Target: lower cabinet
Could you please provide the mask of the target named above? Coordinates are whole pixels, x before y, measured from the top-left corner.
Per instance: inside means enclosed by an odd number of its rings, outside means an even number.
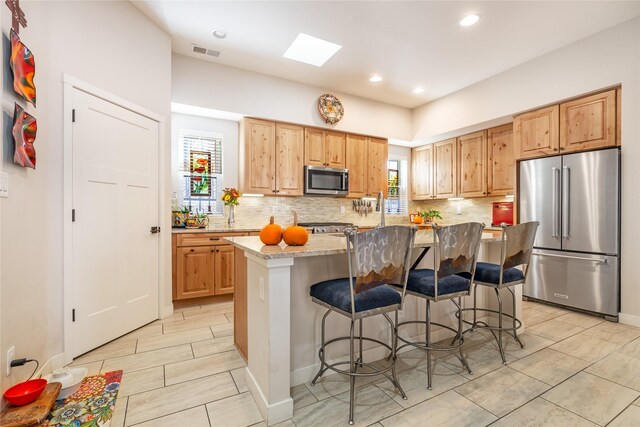
[[[219,295],[233,294],[236,280],[235,252],[233,246],[224,243],[223,238],[230,236],[243,236],[247,233],[234,233],[230,234],[214,233],[181,233],[173,235],[173,300],[184,300],[192,298],[207,297]]]

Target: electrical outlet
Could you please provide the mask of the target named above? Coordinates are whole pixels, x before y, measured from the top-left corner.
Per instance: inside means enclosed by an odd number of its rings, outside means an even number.
[[[14,360],[15,356],[15,346],[13,346],[7,351],[6,368],[6,376],[10,376],[11,374],[11,362]]]
[[[9,178],[8,173],[4,172],[0,172],[0,197],[3,198],[7,198],[9,195]]]
[[[266,300],[265,299],[265,284],[264,279],[263,277],[259,277],[259,299],[262,301]]]
[[[462,213],[462,207],[460,206],[459,205],[456,209],[456,215],[461,215]]]
[[[272,213],[275,214],[277,213],[277,207],[278,206],[274,205],[272,207]]]
[[[345,206],[340,206],[340,213],[343,214],[347,211],[346,210]]]

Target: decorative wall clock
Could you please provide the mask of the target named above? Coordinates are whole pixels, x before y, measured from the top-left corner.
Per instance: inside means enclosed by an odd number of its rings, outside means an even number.
[[[343,118],[344,112],[344,108],[342,104],[339,99],[335,96],[330,94],[324,94],[319,97],[318,104],[318,108],[321,116],[322,116],[326,123],[332,124],[336,124]]]

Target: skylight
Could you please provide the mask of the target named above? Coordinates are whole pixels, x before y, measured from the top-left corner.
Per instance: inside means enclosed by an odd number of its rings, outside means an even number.
[[[330,42],[302,33],[300,33],[286,51],[283,55],[283,57],[315,66],[320,67],[336,53],[342,46]]]

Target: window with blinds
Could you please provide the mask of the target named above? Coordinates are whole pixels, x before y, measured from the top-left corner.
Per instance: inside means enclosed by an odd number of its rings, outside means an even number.
[[[407,166],[408,162],[405,160],[388,160],[388,195],[386,201],[386,213],[391,214],[407,214],[408,210],[407,201]]]
[[[182,204],[190,207],[192,212],[197,212],[215,214],[223,214],[223,205],[220,199],[222,188],[222,138],[214,134],[186,130],[180,132],[180,143],[182,158],[180,172],[183,177],[184,183],[182,194]]]

